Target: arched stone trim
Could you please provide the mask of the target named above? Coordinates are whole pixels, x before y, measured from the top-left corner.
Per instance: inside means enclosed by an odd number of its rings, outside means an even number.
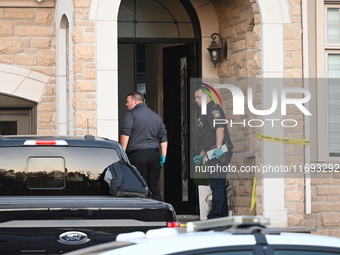
[[[57,101],[56,105],[57,113],[57,135],[73,135],[73,112],[72,104],[67,102],[72,102],[73,96],[73,58],[72,35],[71,35],[73,28],[73,14],[74,10],[73,1],[57,1],[55,22],[56,24],[56,89]],[[68,88],[69,93],[67,96],[67,89]],[[70,58],[66,59],[67,55]],[[67,84],[67,79],[70,82]]]
[[[283,88],[284,68],[284,24],[290,23],[289,7],[286,0],[257,0],[258,6],[261,16],[261,48],[262,76],[263,80],[262,87],[262,104],[265,110],[272,102],[271,90],[265,88],[274,86],[278,89]],[[265,175],[262,181],[262,214],[271,218],[271,224],[276,227],[287,227],[288,223],[288,216],[285,207],[285,183],[284,176],[276,176],[279,178],[270,178]],[[284,145],[282,144],[267,142],[262,142],[262,165],[266,166],[270,165],[275,166],[285,165],[285,159]],[[280,137],[284,137],[284,127],[273,128],[265,126],[261,129],[264,134],[276,136]],[[281,78],[282,83],[277,82],[273,84],[266,78]],[[277,113],[277,116],[271,115],[272,119],[282,119],[281,115]],[[271,156],[273,151],[275,151],[275,157]],[[279,82],[280,79],[275,79]]]
[[[290,22],[289,8],[287,0],[256,0],[261,17],[261,59],[262,65],[261,74],[262,78],[283,78],[284,76],[284,24]],[[217,15],[213,4],[213,0],[190,0],[196,11],[201,24],[202,34],[202,63],[203,77],[216,77],[216,71],[211,64],[206,49],[209,45],[211,41],[210,35],[214,32],[219,32],[219,25],[217,19]],[[270,217],[273,225],[287,227],[287,213],[285,209],[284,196],[284,177],[275,179],[273,178],[264,178],[262,184],[263,191],[262,193],[263,199],[262,203],[263,207],[263,214]],[[269,143],[263,143],[262,150],[262,165],[284,165],[284,148],[283,144]],[[264,79],[262,90],[262,103],[265,110],[267,105],[271,105],[272,96],[270,91],[266,89],[266,80]],[[274,134],[272,127],[268,130],[264,127],[262,133],[284,137],[284,127],[275,129]],[[276,151],[276,157],[272,157],[271,151]],[[283,86],[283,84],[276,84],[278,88]],[[277,116],[279,120],[283,116]]]
[[[23,68],[13,66],[4,64],[0,64],[0,81],[1,79],[0,88],[0,93],[6,94],[21,98],[39,103],[43,94],[46,85],[50,78],[49,76],[33,71]]]
[[[280,72],[280,78],[283,74],[283,25],[290,22],[289,7],[286,0],[257,0],[257,2],[261,16],[261,26],[262,32],[261,36],[262,46],[261,53],[262,51],[262,73],[265,76],[272,74],[275,78]],[[213,0],[208,0],[204,1],[200,0],[190,0],[195,9],[200,22],[202,34],[202,63],[203,77],[216,77],[216,69],[211,64],[206,49],[210,45],[211,41],[210,35],[215,32],[219,32],[219,26],[215,9],[213,4]]]
[[[290,23],[289,7],[287,1],[288,0],[256,0],[257,3],[260,10],[261,16],[262,24],[281,24]]]
[[[117,22],[120,0],[113,1],[99,0],[92,0],[91,2],[89,19],[95,21],[96,21],[96,50],[97,72],[97,135],[110,138],[118,141],[118,57],[117,49],[118,45],[117,36]]]
[[[117,17],[121,0],[114,1],[100,0],[92,0],[90,10],[90,20],[96,21],[97,87],[97,135],[118,139],[118,102],[117,98],[118,94],[117,27]],[[283,25],[289,22],[289,8],[287,0],[257,0],[258,5],[261,15],[261,30],[262,78],[268,78],[272,77],[279,78],[284,78],[284,67],[283,63],[284,55],[284,42]],[[284,203],[284,178],[263,178],[263,214],[270,217],[273,225],[283,227],[287,226],[287,214]],[[216,12],[213,6],[212,0],[190,0],[196,11],[202,27],[202,67],[204,77],[212,77],[216,76],[216,71],[212,66],[206,54],[206,49],[210,43],[210,35],[214,32],[218,32],[218,24]],[[262,165],[284,165],[284,155],[283,144],[263,143],[262,160]],[[263,86],[262,93],[262,102],[264,107],[271,104],[271,95],[267,95],[268,91]],[[263,130],[264,134],[268,131],[271,135],[279,136],[283,136],[283,128],[277,128],[273,134],[273,130]],[[272,157],[271,151],[276,151],[276,157]],[[202,18],[209,16],[209,20]],[[279,88],[283,84],[278,84]]]
[[[283,77],[284,67],[284,30],[283,25],[290,22],[289,9],[288,4],[286,0],[257,0],[258,5],[261,16],[261,38],[262,46],[261,50],[262,54],[262,76],[265,78],[269,77],[273,77],[278,78]]]
[[[194,8],[197,14],[200,23],[202,39],[202,77],[217,78],[217,73],[215,67],[211,63],[208,53],[206,49],[208,48],[211,43],[211,34],[216,33],[214,32],[219,32],[219,27],[218,20],[214,5],[212,0],[200,1],[202,0],[192,0],[190,1]]]

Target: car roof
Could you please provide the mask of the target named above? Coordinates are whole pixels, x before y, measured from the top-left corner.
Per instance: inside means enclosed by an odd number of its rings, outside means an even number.
[[[305,245],[307,244],[311,246],[322,246],[329,247],[340,248],[340,239],[336,237],[316,235],[312,234],[293,233],[283,232],[279,235],[282,237],[271,235],[267,235],[266,237],[268,244],[283,245]]]
[[[128,241],[136,244],[117,249],[110,252],[105,252],[100,255],[132,254],[144,254],[144,251],[149,251],[147,255],[154,255],[167,254],[189,250],[198,249],[203,249],[215,247],[233,246],[242,245],[255,245],[256,241],[254,235],[231,235],[230,233],[218,232],[202,232],[198,233],[177,233],[172,236],[162,237],[158,237],[134,239]],[[170,231],[178,232],[174,229],[161,229],[161,231],[172,232]],[[149,234],[154,231],[149,230]],[[153,234],[157,235],[155,231]]]
[[[164,229],[166,228],[158,230],[149,230],[145,238],[140,238],[124,240],[137,244],[129,246],[111,252],[100,254],[103,255],[130,254],[137,254],[138,251],[145,251],[150,250],[149,255],[164,254],[164,247],[166,247],[166,254],[188,250],[211,248],[213,247],[236,246],[245,246],[256,245],[257,241],[254,234],[235,234],[219,231],[218,232],[214,231],[190,233],[179,233],[174,229]],[[319,247],[329,247],[340,248],[340,239],[335,237],[323,236],[309,234],[295,233],[282,233],[278,234],[265,234],[268,245],[280,245],[299,246],[304,245]],[[167,232],[177,232],[172,235],[166,237],[162,236]]]
[[[247,246],[253,246],[257,244],[256,238],[253,234],[237,235],[226,232],[216,232],[212,231],[192,233],[178,233],[177,229],[164,228],[163,229],[149,230],[146,235],[151,234],[152,237],[135,238],[126,240],[114,242],[102,245],[102,252],[96,253],[98,252],[90,253],[91,247],[80,251],[80,253],[70,253],[70,255],[85,254],[116,255],[144,254],[153,255],[171,254],[172,253],[203,249],[241,246],[244,248]],[[282,233],[279,235],[274,235],[266,234],[267,243],[270,245],[282,245],[291,247],[296,246],[330,247],[340,248],[340,238],[307,234],[289,233]],[[123,247],[119,247],[119,242],[121,242]],[[110,244],[112,245],[110,251]],[[103,248],[107,245],[106,249]]]
[[[230,223],[226,223],[221,229],[216,227],[224,221],[231,222],[232,218],[246,217],[248,221],[252,216],[236,216],[197,222],[189,222],[187,228],[190,231],[186,233],[178,233],[177,229],[166,228],[149,230],[145,234],[141,232],[136,232],[118,235],[117,241],[101,245],[100,247],[90,247],[85,250],[80,250],[70,254],[74,255],[83,254],[117,255],[130,254],[141,254],[156,255],[167,254],[204,249],[224,247],[242,247],[268,244],[269,245],[282,246],[289,247],[304,246],[314,247],[315,249],[323,247],[340,248],[340,239],[334,237],[297,233],[281,233],[279,229],[267,228],[261,224],[264,222],[258,222],[253,225],[246,222],[238,222],[235,226]],[[258,216],[253,216],[257,219],[262,218]],[[209,225],[213,227],[210,230]]]

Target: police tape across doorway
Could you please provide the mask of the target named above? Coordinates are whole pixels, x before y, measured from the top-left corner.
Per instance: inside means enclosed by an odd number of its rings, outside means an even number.
[[[309,146],[310,144],[310,140],[303,139],[289,138],[283,137],[269,136],[271,135],[256,134],[255,137],[261,140],[275,142],[290,144],[301,145]]]

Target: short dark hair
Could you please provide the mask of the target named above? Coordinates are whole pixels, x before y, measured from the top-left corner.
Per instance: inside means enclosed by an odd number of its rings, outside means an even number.
[[[130,96],[139,102],[144,102],[144,97],[140,92],[136,91],[132,92],[131,92],[126,96]]]
[[[207,87],[201,86],[197,86],[195,91],[201,90],[205,92],[207,92],[205,91],[211,92],[209,88]]]

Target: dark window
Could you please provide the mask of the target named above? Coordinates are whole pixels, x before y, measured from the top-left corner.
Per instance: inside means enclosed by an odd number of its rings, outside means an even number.
[[[3,135],[16,135],[17,133],[17,121],[0,121],[0,134]]]
[[[194,38],[194,32],[191,20],[186,10],[179,0],[167,0],[163,1],[145,0],[121,0],[118,18],[118,37],[133,38]]]
[[[109,194],[108,185],[105,183],[103,173],[106,168],[111,164],[118,161],[119,157],[117,153],[114,149],[102,148],[74,147],[70,147],[44,146],[40,147],[12,147],[0,148],[0,195],[90,195]]]
[[[29,189],[61,189],[65,187],[66,181],[65,160],[61,157],[29,157],[27,161],[27,185]]]

